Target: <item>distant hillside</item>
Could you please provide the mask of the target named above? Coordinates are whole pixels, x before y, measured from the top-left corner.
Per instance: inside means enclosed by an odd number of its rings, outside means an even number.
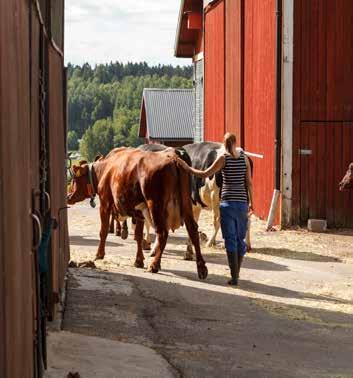
[[[166,65],[149,66],[146,62],[134,63],[130,62],[126,64],[120,63],[119,62],[113,63],[112,62],[108,64],[100,64],[93,67],[87,63],[81,66],[68,64],[68,78],[75,77],[80,77],[86,80],[94,78],[101,83],[109,83],[122,80],[125,76],[131,76],[138,77],[136,76],[156,75],[160,77],[165,76],[171,77],[176,76],[183,77],[189,79],[192,77],[193,70],[191,65],[182,67],[178,66]]]
[[[68,134],[69,149],[73,150],[78,149],[78,140],[82,139],[80,147],[81,154],[90,160],[98,153],[106,154],[113,146],[128,145],[134,146],[142,142],[137,137],[142,92],[144,88],[192,88],[192,66],[178,67],[160,65],[151,67],[144,63],[111,63],[104,65],[98,65],[92,68],[88,63],[81,66],[68,65],[69,136]]]

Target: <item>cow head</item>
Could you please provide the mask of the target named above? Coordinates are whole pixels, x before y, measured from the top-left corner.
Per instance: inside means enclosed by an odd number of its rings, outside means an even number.
[[[352,162],[349,166],[347,171],[345,175],[339,185],[340,192],[341,191],[347,190],[349,189],[353,189],[353,164]]]
[[[92,190],[89,179],[89,167],[87,161],[80,161],[79,165],[73,165],[71,173],[72,173],[72,180],[67,198],[68,205],[72,205],[76,203],[92,197]]]

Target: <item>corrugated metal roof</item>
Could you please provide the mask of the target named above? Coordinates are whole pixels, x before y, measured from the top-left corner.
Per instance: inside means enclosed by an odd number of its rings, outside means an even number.
[[[153,139],[193,139],[194,135],[193,126],[193,89],[144,89],[143,94],[143,100],[145,108],[148,136]]]

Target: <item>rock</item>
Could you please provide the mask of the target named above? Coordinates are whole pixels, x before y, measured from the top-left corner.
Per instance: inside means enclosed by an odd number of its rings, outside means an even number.
[[[325,232],[327,229],[327,221],[323,219],[309,219],[308,222],[308,230],[312,232],[316,232],[320,233],[321,232]]]

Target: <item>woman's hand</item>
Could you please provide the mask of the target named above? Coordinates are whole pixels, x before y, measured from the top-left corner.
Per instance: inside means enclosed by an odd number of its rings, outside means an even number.
[[[253,204],[251,203],[249,203],[248,209],[248,213],[249,215],[253,214],[254,210]]]

